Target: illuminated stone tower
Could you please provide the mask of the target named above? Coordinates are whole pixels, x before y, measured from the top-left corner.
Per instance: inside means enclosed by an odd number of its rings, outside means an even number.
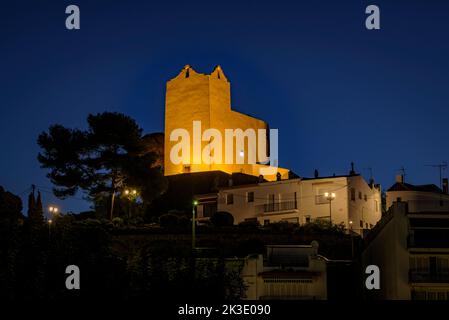
[[[259,165],[248,164],[247,157],[247,139],[242,150],[235,150],[235,140],[233,157],[244,157],[244,164],[207,164],[203,162],[195,164],[193,160],[194,154],[193,143],[190,147],[190,163],[174,164],[170,158],[170,151],[177,141],[170,141],[170,134],[174,129],[185,128],[193,139],[193,121],[201,121],[201,131],[211,128],[217,129],[221,132],[223,139],[222,153],[224,158],[225,150],[224,145],[225,129],[239,129],[245,130],[252,127],[257,133],[257,129],[268,129],[267,123],[263,121],[232,110],[231,108],[230,83],[218,65],[211,74],[202,74],[196,72],[187,64],[177,76],[167,82],[166,91],[165,124],[165,152],[164,169],[165,175],[171,175],[183,173],[219,170],[229,173],[239,172],[259,176]],[[278,169],[284,179],[288,174],[288,170]],[[203,141],[201,145],[201,150],[208,147],[209,141]],[[274,175],[266,179],[275,180]]]

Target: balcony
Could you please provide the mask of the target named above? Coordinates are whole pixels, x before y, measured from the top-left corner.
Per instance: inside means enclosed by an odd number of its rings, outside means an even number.
[[[447,199],[447,195],[442,195],[441,199],[436,198],[431,200],[423,200],[425,199],[417,200],[409,200],[407,201],[409,213],[430,213],[445,212],[449,212],[449,202]]]
[[[410,270],[409,273],[409,281],[413,283],[449,283],[449,269],[445,270],[443,270],[439,272],[434,273],[428,272],[423,272],[414,270]]]
[[[297,210],[297,202],[296,200],[292,200],[290,201],[284,201],[265,204],[256,206],[256,212],[259,214],[264,214],[288,212],[292,212],[296,210]]]

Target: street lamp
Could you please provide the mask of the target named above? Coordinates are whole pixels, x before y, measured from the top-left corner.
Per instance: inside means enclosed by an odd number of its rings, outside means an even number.
[[[138,196],[138,193],[136,189],[131,190],[127,189],[125,189],[124,192],[124,194],[127,200],[128,214],[128,219],[130,218],[131,204],[131,202],[137,201],[136,200]]]
[[[192,212],[192,250],[194,250],[196,245],[196,222],[195,211],[197,204],[198,206],[198,201],[196,200],[193,201]]]
[[[335,193],[331,192],[333,193],[325,192],[325,197],[329,202],[329,210],[330,224],[332,227],[332,211],[331,204],[332,200],[334,200],[336,196]]]
[[[53,214],[57,214],[59,210],[56,206],[49,206],[49,208],[48,208],[50,213]]]
[[[351,241],[351,248],[352,260],[354,257],[354,239],[352,229],[353,222],[351,219],[349,222],[350,231]]]
[[[50,239],[51,233],[51,229],[52,219],[50,219],[48,221],[48,225],[49,237]]]

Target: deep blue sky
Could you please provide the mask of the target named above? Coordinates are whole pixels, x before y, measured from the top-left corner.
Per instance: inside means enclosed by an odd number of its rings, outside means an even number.
[[[32,184],[52,188],[35,158],[39,150],[36,141],[38,134],[54,123],[83,128],[87,114],[108,110],[123,112],[135,118],[146,132],[163,131],[165,82],[177,74],[185,64],[190,64],[199,72],[210,72],[216,64],[221,65],[232,84],[232,105],[236,110],[267,120],[272,128],[279,128],[281,165],[303,176],[311,176],[316,167],[322,175],[347,173],[351,160],[367,178],[370,173],[362,168],[373,167],[375,179],[385,187],[391,186],[398,170],[402,165],[406,168],[408,181],[412,183],[438,183],[437,170],[424,165],[449,160],[449,36],[449,1],[319,1],[168,1],[2,1],[0,5],[0,185],[19,195]],[[65,7],[70,4],[78,4],[81,11],[81,31],[65,30]],[[370,4],[378,4],[381,11],[381,31],[365,30],[365,7]],[[44,192],[45,203],[58,203],[64,211],[88,209],[88,203],[75,199],[61,201]]]

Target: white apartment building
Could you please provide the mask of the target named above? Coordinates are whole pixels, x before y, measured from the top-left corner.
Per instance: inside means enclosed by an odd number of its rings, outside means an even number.
[[[386,195],[386,201],[387,209],[395,202],[407,202],[409,212],[419,212],[423,211],[430,212],[449,212],[448,178],[442,179],[442,190],[434,184],[416,185],[405,183],[403,175],[398,175],[396,178],[396,183],[387,190]]]
[[[214,195],[207,195],[208,201],[201,202],[202,197],[199,195],[198,216],[199,220],[208,218],[207,212],[224,211],[231,213],[234,217],[235,224],[245,221],[258,221],[261,225],[282,221],[303,224],[318,219],[331,219],[333,224],[344,224],[346,228],[361,234],[364,229],[370,229],[381,219],[381,187],[372,183],[368,184],[361,175],[355,174],[350,175],[312,178],[300,178],[268,182],[262,182],[249,185],[233,186],[219,189],[218,193]]]
[[[327,273],[326,263],[327,259],[318,254],[318,243],[314,240],[311,245],[270,245],[266,247],[267,253],[265,258],[261,255],[247,256],[241,275],[247,287],[244,299],[251,300],[272,300],[276,299],[289,300],[323,300],[327,299]]]
[[[366,296],[372,299],[391,300],[449,300],[449,211],[428,211],[424,209],[416,211],[417,207],[410,211],[408,207],[410,203],[398,201],[392,204],[387,213],[370,233],[365,238],[365,246],[362,256],[363,269],[369,265],[377,265],[381,271],[380,284],[380,290],[366,290]],[[439,198],[435,201],[435,207],[439,205]]]

